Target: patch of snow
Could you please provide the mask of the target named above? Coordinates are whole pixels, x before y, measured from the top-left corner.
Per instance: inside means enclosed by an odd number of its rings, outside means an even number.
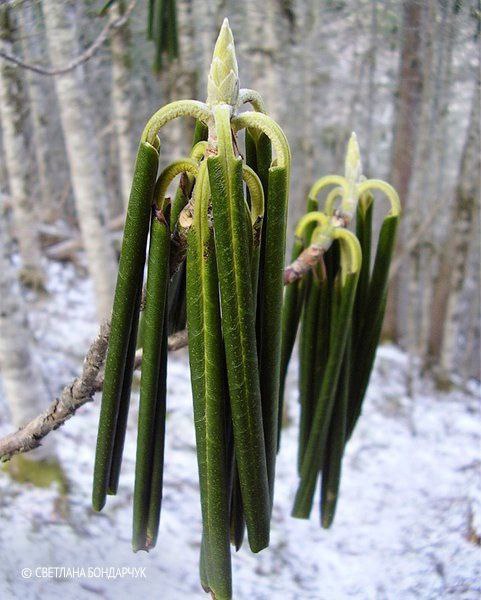
[[[244,546],[233,558],[235,598],[263,600],[412,599],[479,598],[481,594],[481,552],[472,534],[481,535],[481,513],[479,385],[471,383],[468,391],[437,392],[429,378],[416,383],[416,398],[408,397],[407,356],[395,346],[381,347],[363,413],[345,456],[340,499],[335,522],[330,531],[320,529],[317,502],[309,522],[289,517],[297,483],[296,469],[297,401],[295,364],[291,370],[288,391],[290,424],[284,431],[278,465],[270,548],[255,556]],[[137,408],[137,396],[133,396],[119,495],[109,498],[105,509],[99,515],[90,509],[91,482],[100,398],[84,408],[56,433],[61,460],[70,482],[68,498],[63,500],[57,488],[39,489],[13,482],[6,473],[0,472],[0,533],[1,563],[0,598],[59,599],[160,597],[164,600],[205,598],[198,581],[198,560],[201,526],[188,362],[186,350],[171,355],[169,362],[167,438],[163,504],[158,546],[149,553],[132,554],[130,544]],[[50,298],[30,303],[29,319],[52,397],[79,372],[82,358],[96,330],[90,281],[79,277],[73,265],[49,264]],[[99,568],[145,567],[145,578],[35,578],[37,567]],[[0,434],[8,433],[11,428],[4,415],[0,423]],[[23,578],[21,569],[32,569],[34,577]]]

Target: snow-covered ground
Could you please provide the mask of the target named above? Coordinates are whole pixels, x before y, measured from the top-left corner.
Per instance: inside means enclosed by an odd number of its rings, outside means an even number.
[[[407,356],[392,346],[380,350],[362,418],[345,457],[340,501],[334,527],[326,532],[319,527],[317,510],[308,522],[289,517],[296,486],[296,373],[292,369],[289,399],[292,423],[285,431],[278,465],[275,503],[270,548],[255,556],[245,548],[233,557],[235,599],[396,599],[481,598],[481,549],[475,540],[481,533],[481,478],[479,389],[438,393],[429,380],[417,381],[415,398],[408,397]],[[133,554],[130,548],[131,515],[137,406],[133,400],[120,489],[101,514],[94,514],[89,506],[99,400],[85,407],[60,430],[54,433],[71,486],[66,509],[57,489],[40,490],[13,482],[6,473],[0,471],[0,598],[116,598],[159,598],[166,600],[203,598],[197,575],[200,532],[200,516],[188,365],[186,351],[179,351],[169,362],[167,441],[164,498],[158,545],[152,552]],[[30,317],[40,359],[52,396],[79,372],[80,360],[96,330],[90,283],[76,274],[72,266],[50,265],[51,297],[31,305]],[[90,568],[144,568],[142,578],[68,577]],[[6,407],[1,401],[0,435],[10,431]],[[41,567],[67,567],[60,578],[35,576],[52,574]],[[33,577],[22,577],[22,569],[31,569]]]

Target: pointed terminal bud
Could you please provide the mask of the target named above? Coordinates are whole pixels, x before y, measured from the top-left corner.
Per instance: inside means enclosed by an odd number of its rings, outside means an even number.
[[[215,45],[212,61],[208,78],[207,94],[207,103],[211,106],[217,104],[228,104],[234,107],[237,102],[239,91],[238,69],[235,51],[234,39],[229,24],[227,17],[224,21]]]
[[[359,147],[356,134],[353,132],[348,143],[345,162],[345,177],[350,184],[356,184],[361,181],[362,173],[362,165]]]
[[[345,161],[345,178],[347,181],[349,191],[344,194],[341,205],[342,216],[349,221],[353,218],[358,202],[358,193],[357,189],[362,177],[362,166],[359,147],[356,134],[353,131],[348,143]]]

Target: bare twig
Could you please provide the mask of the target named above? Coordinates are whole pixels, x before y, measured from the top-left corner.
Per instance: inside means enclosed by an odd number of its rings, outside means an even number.
[[[52,431],[58,428],[76,413],[77,409],[93,399],[96,392],[101,390],[103,386],[103,376],[100,372],[105,360],[110,332],[110,322],[101,325],[99,333],[90,347],[85,358],[81,375],[63,389],[59,397],[50,404],[47,409],[20,429],[0,439],[0,461],[5,462],[11,459],[14,455],[27,452],[40,446],[42,439]],[[175,351],[187,345],[187,332],[184,330],[169,336],[168,345],[169,351]],[[142,356],[140,352],[136,354],[134,366],[137,370],[141,366]]]
[[[64,387],[60,396],[52,402],[46,410],[23,427],[17,431],[8,435],[0,441],[0,461],[6,461],[16,454],[27,452],[39,446],[43,437],[60,426],[74,414],[79,407],[92,399],[95,392],[96,380],[105,358],[110,330],[110,324],[103,324],[98,335],[87,352],[81,376],[68,385]]]
[[[168,351],[176,351],[187,346],[188,344],[188,334],[186,328],[173,334],[169,336],[168,341]]]
[[[185,259],[187,252],[187,235],[193,221],[193,207],[190,201],[188,202],[181,212],[177,221],[174,232],[172,236],[172,240],[170,258],[170,273],[171,277],[176,273]]]
[[[188,345],[188,337],[187,330],[185,329],[169,336],[168,341],[168,351],[176,351],[185,347]],[[136,352],[134,360],[134,370],[140,369],[142,362],[142,351],[141,349]],[[94,393],[103,390],[104,378],[101,372],[95,382]],[[0,441],[0,459],[1,457],[1,439]]]
[[[312,244],[302,251],[296,260],[285,268],[284,273],[284,285],[288,285],[299,279],[313,268],[316,264],[320,262],[325,252],[325,248],[323,246],[316,244]]]
[[[23,68],[42,75],[53,76],[61,75],[71,71],[91,59],[111,35],[115,35],[119,29],[127,22],[129,17],[135,6],[137,0],[131,0],[124,13],[117,18],[108,22],[94,41],[84,52],[64,65],[50,68],[28,63],[18,57],[3,50],[0,50],[0,57],[17,65]]]

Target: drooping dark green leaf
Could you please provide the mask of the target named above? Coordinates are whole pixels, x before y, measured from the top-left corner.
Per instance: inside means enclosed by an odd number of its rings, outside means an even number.
[[[257,294],[261,300],[259,328],[261,339],[259,358],[263,424],[266,449],[266,457],[270,492],[272,505],[273,497],[275,470],[278,442],[278,424],[281,344],[281,327],[283,292],[283,276],[285,249],[285,235],[287,212],[288,175],[285,167],[270,167],[268,179],[268,193],[265,212],[267,224],[262,230],[265,237],[264,254],[261,248],[261,265],[259,269],[262,273],[262,292]]]
[[[141,142],[138,151],[125,226],[116,288],[112,312],[111,329],[105,369],[105,375],[96,451],[92,502],[95,510],[101,510],[104,505],[110,477],[113,450],[121,399],[122,389],[126,390],[126,378],[131,378],[130,368],[126,371],[126,362],[131,337],[132,325],[139,285],[143,273],[152,199],[158,165],[158,151],[148,143]],[[121,402],[126,403],[128,399],[124,397]]]
[[[162,469],[164,464],[159,465],[154,453],[157,441],[155,435],[160,436],[162,440],[161,453],[163,457],[163,444],[165,423],[165,394],[159,394],[159,380],[161,389],[165,386],[165,381],[160,381],[161,369],[163,358],[161,354],[162,348],[165,344],[163,333],[163,328],[166,321],[166,304],[169,276],[170,228],[166,211],[155,210],[151,224],[144,316],[144,332],[140,392],[134,496],[132,545],[134,550],[149,549],[152,543],[147,534],[150,501],[152,493],[153,464]],[[158,406],[159,399],[164,406]]]
[[[321,523],[324,528],[330,528],[334,518],[338,499],[343,456],[345,447],[347,412],[349,392],[349,379],[351,370],[350,357],[350,334],[346,346],[329,430],[321,477],[321,498],[320,503]]]
[[[300,481],[296,496],[292,515],[298,518],[308,518],[310,514],[317,478],[324,461],[327,440],[336,393],[350,325],[358,275],[358,274],[346,274],[345,281],[342,285],[339,275],[336,279],[335,285],[340,286],[339,299],[339,307],[337,311],[336,321],[331,324],[328,358],[314,412],[310,433],[301,468]]]
[[[163,492],[164,455],[165,441],[167,388],[168,339],[168,321],[166,312],[162,329],[161,362],[159,372],[159,378],[157,388],[157,397],[155,417],[153,437],[154,441],[150,490],[150,495],[147,524],[147,546],[150,548],[155,547],[158,534]]]
[[[353,370],[350,387],[347,432],[347,437],[350,437],[361,412],[363,400],[366,392],[374,362],[381,333],[387,296],[387,290],[390,266],[396,238],[396,234],[399,221],[399,216],[389,216],[384,219],[379,236],[378,244],[367,296],[365,312],[362,318],[355,346],[353,348],[353,364],[357,366]]]
[[[246,226],[242,174],[242,161],[233,157],[218,155],[207,160],[211,188],[217,262],[222,310],[222,328],[225,344],[232,418],[234,431],[235,454],[237,461],[249,541],[252,550],[256,553],[268,545],[269,538],[270,504],[267,475],[257,354],[256,349],[255,318],[251,282],[251,267],[249,253],[245,251],[249,246]]]
[[[226,428],[225,360],[223,347],[219,298],[219,287],[213,231],[208,222],[208,182],[204,164],[201,168],[197,182],[200,189],[195,201],[197,210],[193,224],[188,234],[187,275],[187,310],[189,345],[189,355],[194,406],[194,414],[203,524],[203,537],[202,556],[204,577],[215,598],[230,598],[232,593],[229,535],[229,504],[230,496]]]
[[[123,452],[127,426],[135,358],[136,349],[138,345],[136,341],[139,337],[138,332],[139,320],[141,323],[139,311],[142,293],[142,281],[138,282],[137,293],[132,317],[131,328],[124,372],[124,379],[120,396],[119,409],[112,453],[112,458],[107,490],[107,494],[114,495],[117,493],[120,475]]]

